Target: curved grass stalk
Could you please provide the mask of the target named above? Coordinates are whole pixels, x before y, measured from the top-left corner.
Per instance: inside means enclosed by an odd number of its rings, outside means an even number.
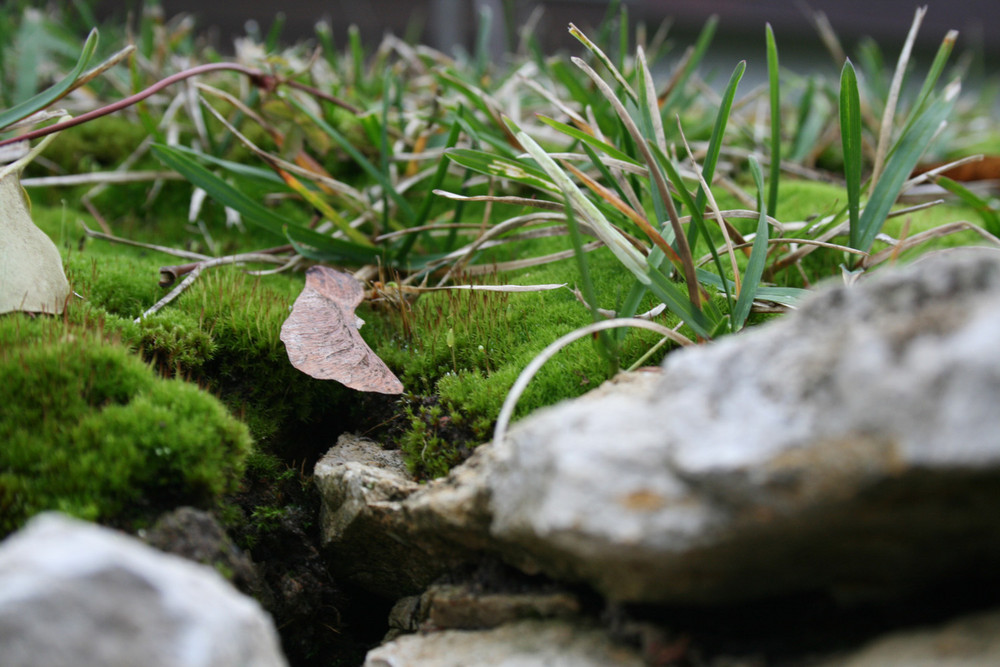
[[[673,330],[660,324],[637,318],[616,318],[593,323],[575,330],[559,338],[541,351],[523,370],[508,393],[498,415],[494,431],[493,443],[495,448],[501,446],[518,400],[534,376],[546,362],[568,344],[597,332],[617,328],[641,328],[656,332],[683,346],[692,345],[691,341]]]

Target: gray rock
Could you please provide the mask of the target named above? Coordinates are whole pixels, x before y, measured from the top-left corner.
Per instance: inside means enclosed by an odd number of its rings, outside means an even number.
[[[432,584],[421,596],[408,596],[400,599],[390,611],[389,624],[391,629],[404,631],[454,629],[479,629],[495,627],[522,619],[567,618],[578,615],[581,610],[580,600],[568,591],[556,588],[534,588],[522,587],[518,590],[489,590],[469,582]]]
[[[475,455],[445,478],[421,486],[411,478],[403,462],[401,451],[385,451],[376,443],[348,434],[340,437],[337,444],[315,465],[314,478],[322,497],[321,532],[330,565],[337,574],[381,595],[392,598],[419,593],[430,583],[452,568],[474,559],[491,544],[484,478],[480,472],[480,464],[487,450]]]
[[[845,287],[824,288],[796,313],[754,331],[670,354],[660,374],[641,374],[533,415],[515,426],[503,443],[480,446],[472,458],[443,479],[417,486],[396,461],[391,472],[375,459],[392,454],[341,446],[317,466],[316,478],[324,494],[324,535],[338,572],[386,596],[414,595],[447,569],[490,552],[528,573],[544,572],[559,580],[584,580],[615,601],[715,604],[792,593],[831,592],[847,603],[912,593],[958,574],[996,581],[994,562],[1000,562],[1000,525],[994,517],[1000,494],[1000,350],[1000,264],[993,253],[943,255]]]
[[[527,557],[553,576],[586,580],[614,600],[711,603],[803,591],[832,591],[847,599],[892,595],[959,572],[992,577],[1000,555],[1000,524],[996,520],[1000,482],[1000,263],[988,255],[934,258],[908,269],[885,273],[855,286],[826,288],[794,314],[756,330],[668,355],[659,384],[641,395],[612,392],[565,403],[538,413],[518,424],[494,454],[487,475],[494,538],[519,559]]]
[[[530,620],[507,624],[488,630],[473,631],[449,630],[427,634],[404,635],[369,652],[363,667],[613,667],[639,667],[645,663],[634,649],[615,644],[603,631],[560,620]]]
[[[0,544],[0,663],[4,667],[105,667],[113,665],[144,665],[150,667],[268,667],[285,665],[274,626],[256,602],[236,591],[211,568],[159,552],[124,534],[52,513],[36,517],[22,530]]]
[[[1000,664],[1000,610],[960,618],[939,628],[928,628],[896,632],[876,640],[859,650],[843,656],[818,663],[814,667],[993,667]]]
[[[261,580],[251,559],[235,545],[222,526],[212,514],[192,507],[180,507],[161,515],[151,529],[139,532],[141,539],[147,544],[160,550],[212,567],[242,592],[260,599],[266,592],[266,586]]]

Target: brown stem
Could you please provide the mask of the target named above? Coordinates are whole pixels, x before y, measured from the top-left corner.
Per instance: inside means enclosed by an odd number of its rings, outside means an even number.
[[[239,72],[248,76],[255,85],[269,91],[275,89],[279,83],[278,78],[262,71],[234,63],[211,63],[198,66],[174,74],[133,95],[119,101],[83,114],[64,122],[53,125],[0,141],[0,147],[12,143],[34,139],[75,126],[128,107],[145,99],[166,87],[190,77],[213,71],[226,70]]]

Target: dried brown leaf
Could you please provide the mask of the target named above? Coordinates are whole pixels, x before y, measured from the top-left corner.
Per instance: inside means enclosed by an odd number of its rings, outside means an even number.
[[[332,379],[358,391],[398,394],[404,390],[401,382],[363,340],[359,332],[360,320],[355,314],[355,308],[363,301],[364,293],[363,286],[351,275],[323,266],[314,266],[309,269],[306,276],[306,285],[294,303],[292,312],[282,326],[280,337],[285,344],[289,359],[293,366],[317,379]]]

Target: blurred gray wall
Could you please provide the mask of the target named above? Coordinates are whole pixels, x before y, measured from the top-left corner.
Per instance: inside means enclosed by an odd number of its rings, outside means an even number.
[[[204,0],[161,0],[167,16],[182,12],[194,13],[203,27],[213,26],[220,49],[227,50],[234,36],[243,35],[246,20],[255,20],[265,32],[280,11],[287,21],[283,35],[289,40],[312,36],[316,21],[325,18],[333,28],[337,44],[344,44],[348,25],[357,25],[367,43],[377,43],[386,32],[415,34],[422,41],[449,52],[456,46],[471,50],[475,34],[475,17],[485,6],[494,16],[491,48],[498,55],[507,45],[506,20],[520,27],[538,6],[544,9],[537,31],[546,49],[578,48],[565,30],[571,20],[582,28],[599,24],[609,5],[605,0],[291,0],[246,0],[222,4]],[[867,35],[879,40],[891,65],[903,43],[915,9],[921,0],[626,0],[631,21],[645,21],[654,29],[663,19],[673,19],[672,36],[684,45],[689,42],[712,13],[720,16],[719,31],[713,45],[713,55],[728,61],[730,51],[734,58],[748,58],[752,72],[754,62],[763,56],[764,22],[770,22],[775,30],[780,54],[806,58],[824,52],[804,8],[824,11],[849,52],[860,36]],[[932,0],[918,40],[918,51],[934,51],[949,28],[958,29],[961,33],[956,53],[973,48],[985,56],[985,70],[996,73],[1000,59],[1000,0]],[[103,3],[108,6],[125,5],[126,0]]]

